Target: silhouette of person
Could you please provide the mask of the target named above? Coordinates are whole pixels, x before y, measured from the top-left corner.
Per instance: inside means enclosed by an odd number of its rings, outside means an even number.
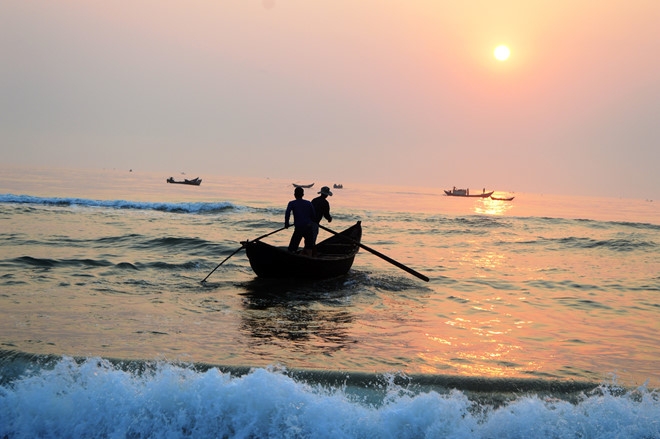
[[[319,225],[320,221],[325,217],[328,222],[332,222],[332,217],[330,213],[330,205],[326,197],[333,195],[329,187],[325,186],[317,193],[320,195],[312,200],[312,204],[315,210],[315,215],[313,227],[314,233],[314,241],[315,243],[318,236],[319,230]]]
[[[314,208],[311,202],[303,199],[304,193],[304,189],[300,187],[296,187],[294,192],[295,199],[288,203],[285,214],[285,227],[290,228],[290,216],[293,212],[294,220],[294,230],[288,248],[289,251],[296,252],[301,241],[304,237],[304,245],[303,254],[311,256],[315,243],[315,238],[313,232],[314,228],[313,226],[316,215]]]

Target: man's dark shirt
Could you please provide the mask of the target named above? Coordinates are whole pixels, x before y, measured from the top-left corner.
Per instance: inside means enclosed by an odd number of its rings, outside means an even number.
[[[329,223],[332,219],[330,212],[330,206],[328,200],[322,196],[313,199],[312,204],[316,213],[316,215],[314,219],[316,223],[320,223],[321,220],[324,216]]]
[[[293,212],[294,218],[294,227],[305,227],[315,221],[316,214],[312,203],[303,199],[296,199],[289,202],[285,214],[285,225],[289,225],[290,214]]]

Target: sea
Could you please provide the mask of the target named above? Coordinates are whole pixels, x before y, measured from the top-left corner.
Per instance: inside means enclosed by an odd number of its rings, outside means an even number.
[[[491,188],[471,188],[472,193],[490,190],[513,201],[445,196],[442,187],[386,186],[352,182],[160,173],[123,169],[68,169],[3,166],[0,174],[0,438],[660,438],[660,200],[509,192]],[[363,246],[347,276],[318,281],[268,280],[255,277],[240,243],[271,233],[263,241],[285,246],[292,230],[282,230],[286,203],[293,198],[293,184],[311,184],[304,197],[311,200],[323,185],[343,184],[329,199],[333,221],[322,225],[339,232],[361,220]],[[201,186],[166,184],[166,178],[202,178]],[[365,246],[429,278],[427,282],[370,251]]]

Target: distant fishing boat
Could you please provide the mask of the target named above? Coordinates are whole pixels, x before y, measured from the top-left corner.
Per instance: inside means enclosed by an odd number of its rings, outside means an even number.
[[[491,195],[490,197],[492,200],[505,201],[511,201],[516,197],[495,197]]]
[[[336,189],[341,189],[343,188],[343,184],[333,184],[333,188]]]
[[[314,183],[309,184],[305,185],[298,184],[294,183],[291,184],[295,187],[308,188],[309,188],[313,187]]]
[[[172,178],[174,177],[169,177],[166,181],[167,183],[176,184],[182,184],[198,186],[201,184],[202,180],[198,177],[194,179],[185,179],[182,181],[177,181]]]
[[[473,197],[486,198],[491,197],[494,191],[486,192],[484,188],[483,193],[471,194],[469,193],[469,189],[456,189],[455,187],[451,190],[443,190],[447,196],[468,197]]]

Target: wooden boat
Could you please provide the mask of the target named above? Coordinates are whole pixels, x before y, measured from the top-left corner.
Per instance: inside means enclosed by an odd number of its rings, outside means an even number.
[[[493,200],[504,201],[511,201],[516,197],[507,197],[503,198],[499,197],[495,197],[491,195],[491,197],[489,197]]]
[[[251,266],[257,276],[265,278],[292,278],[321,279],[334,277],[346,274],[352,266],[355,257],[359,250],[362,231],[361,223],[359,220],[355,225],[318,243],[315,249],[315,255],[310,257],[297,252],[289,252],[287,247],[276,247],[261,241],[246,241],[242,242]]]
[[[341,189],[343,188],[343,184],[333,184],[333,188],[336,189]]]
[[[485,189],[482,193],[472,194],[469,193],[469,189],[458,189],[454,188],[451,190],[443,190],[447,196],[470,197],[489,198],[495,191],[486,192]]]
[[[305,185],[298,184],[294,183],[291,184],[295,187],[308,188],[309,188],[313,187],[314,183],[309,184]]]
[[[178,184],[182,184],[199,186],[201,184],[202,180],[198,177],[194,179],[190,180],[189,179],[185,179],[182,181],[178,181],[174,180],[171,176],[167,180],[166,179],[167,183]]]

